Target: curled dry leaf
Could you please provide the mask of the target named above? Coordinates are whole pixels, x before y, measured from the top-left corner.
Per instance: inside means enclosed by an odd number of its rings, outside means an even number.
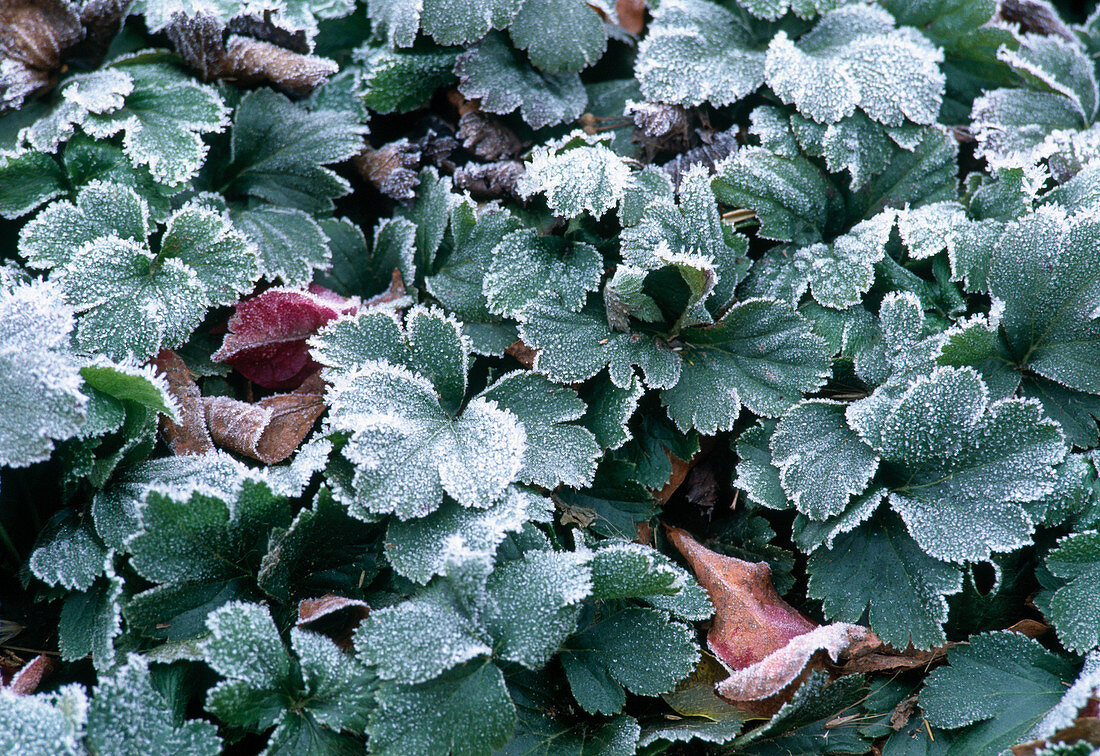
[[[505,160],[493,163],[469,163],[456,169],[453,177],[454,185],[457,189],[470,192],[476,199],[483,200],[518,197],[517,190],[517,183],[520,177],[524,175],[526,168],[519,160]]]
[[[708,646],[732,673],[716,685],[716,690],[722,697],[755,714],[766,715],[775,711],[793,694],[794,685],[813,669],[823,667],[825,654],[835,662],[850,649],[862,652],[881,644],[867,627],[845,623],[818,626],[784,601],[774,589],[767,563],[753,563],[719,554],[704,547],[683,529],[670,527],[666,529],[669,539],[685,557],[716,608],[716,614],[707,636]]]
[[[271,465],[279,463],[293,454],[325,410],[323,398],[324,384],[318,373],[313,373],[294,392],[267,397],[253,404],[222,396],[202,397],[206,425],[213,440],[218,446]]]
[[[327,594],[318,598],[300,600],[296,625],[300,627],[311,623],[322,618],[346,609],[353,609],[359,618],[365,617],[369,611],[369,605],[364,601],[331,594]]]
[[[469,109],[460,116],[457,135],[463,147],[480,160],[492,162],[517,158],[524,147],[523,143],[515,133],[498,119],[475,109]]]
[[[357,298],[348,299],[312,283],[306,291],[282,288],[271,289],[235,305],[236,312],[228,323],[228,332],[221,346],[212,356],[213,360],[227,363],[251,381],[263,387],[277,389],[294,389],[320,367],[310,357],[306,340],[325,324],[342,315],[357,312],[360,303]]]
[[[412,199],[419,184],[419,169],[425,165],[454,167],[449,161],[451,152],[457,147],[457,143],[452,137],[438,134],[432,129],[424,136],[413,141],[403,138],[376,148],[366,145],[361,153],[352,162],[363,178],[369,181],[382,193],[394,199],[403,201]]]
[[[0,5],[0,114],[20,107],[25,98],[46,89],[52,84],[54,73],[61,64],[64,53],[83,38],[84,31],[75,10],[69,3],[58,0],[4,0]]]
[[[289,44],[277,44],[276,41],[287,42],[291,40],[266,41],[253,35],[245,36],[236,33],[225,40],[226,26],[214,16],[200,12],[190,17],[178,12],[166,31],[180,56],[205,82],[224,78],[244,87],[273,86],[291,95],[301,97],[307,96],[340,69],[335,62],[326,58],[305,54],[304,50],[288,49]]]
[[[215,449],[207,428],[201,395],[193,375],[183,360],[172,350],[162,350],[151,362],[158,374],[164,377],[168,384],[169,390],[177,404],[177,420],[171,420],[165,415],[160,415],[160,429],[173,454],[182,456],[207,454]]]
[[[524,367],[529,370],[533,368],[534,359],[537,354],[537,350],[531,348],[521,340],[517,340],[506,349],[505,353],[515,359]]]

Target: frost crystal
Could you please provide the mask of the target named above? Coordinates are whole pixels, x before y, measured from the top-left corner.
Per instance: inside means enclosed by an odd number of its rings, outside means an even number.
[[[609,139],[590,135],[582,131],[575,131],[561,139],[536,148],[533,152],[525,174],[517,182],[517,189],[523,198],[536,194],[544,194],[551,210],[564,217],[573,218],[586,211],[597,218],[620,203],[633,182],[632,172],[627,164],[607,146]]]
[[[73,328],[72,310],[65,302],[59,286],[52,283],[35,282],[28,284],[18,284],[12,289],[0,288],[0,373],[5,377],[0,383],[0,401],[6,409],[0,415],[0,465],[21,467],[49,458],[56,441],[76,436],[85,420],[88,398],[83,392],[79,364],[69,349],[69,335]]]
[[[863,5],[848,5],[828,13],[796,45],[783,30],[778,33],[769,46],[765,71],[766,82],[785,103],[794,104],[802,114],[820,123],[833,123],[852,115],[858,106],[872,119],[889,126],[901,126],[907,122],[930,124],[936,121],[946,82],[939,68],[944,56],[920,34],[909,28],[895,29],[892,17],[883,10]]]

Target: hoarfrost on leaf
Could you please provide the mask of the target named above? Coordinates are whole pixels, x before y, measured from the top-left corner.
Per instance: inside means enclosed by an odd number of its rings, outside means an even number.
[[[492,261],[483,279],[483,288],[489,310],[495,314],[519,317],[526,306],[555,295],[571,310],[579,310],[583,305],[588,293],[597,289],[603,273],[603,257],[591,246],[582,242],[570,243],[554,236],[541,236],[532,229],[521,229],[508,234],[492,249]]]
[[[706,0],[666,0],[656,8],[646,37],[639,46],[635,74],[646,100],[693,107],[708,102],[717,107],[731,104],[749,95],[764,83],[765,52],[758,48],[751,32],[727,9]]]
[[[570,219],[587,212],[597,219],[623,201],[625,193],[633,184],[634,178],[629,165],[607,146],[611,137],[592,136],[578,130],[545,145],[534,148],[525,173],[517,182],[517,191],[525,198],[535,194],[545,195],[548,206],[557,214]]]
[[[455,64],[455,72],[459,79],[459,91],[467,98],[480,100],[482,111],[503,115],[519,109],[523,120],[536,129],[574,120],[582,114],[589,99],[578,74],[569,72],[556,74],[543,73],[533,68],[496,33],[491,33],[478,44],[460,55]]]
[[[1065,585],[1057,589],[1050,601],[1050,616],[1062,644],[1072,651],[1083,653],[1100,646],[1100,592],[1097,587],[1100,583],[1100,534],[1094,530],[1068,536],[1060,540],[1057,547],[1048,554],[1046,564],[1048,570],[1057,577],[1067,581]]]
[[[922,35],[909,28],[895,29],[893,19],[885,10],[863,5],[846,5],[824,15],[812,30],[795,43],[781,29],[769,45],[765,67],[765,81],[784,103],[795,105],[802,114],[820,123],[834,123],[853,114],[858,106],[872,119],[888,126],[901,126],[908,122],[926,125],[935,123],[944,94],[945,78],[940,68],[944,55]]]
[[[69,349],[69,335],[73,328],[72,308],[64,301],[60,288],[53,283],[34,282],[0,289],[0,373],[5,377],[0,383],[0,400],[6,409],[0,416],[0,465],[20,467],[48,459],[54,449],[54,441],[66,439],[76,435],[85,421],[88,398],[82,390],[83,381],[79,371],[80,364]]]

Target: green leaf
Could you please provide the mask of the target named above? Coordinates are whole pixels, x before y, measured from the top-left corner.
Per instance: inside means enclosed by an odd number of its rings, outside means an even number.
[[[627,423],[636,410],[644,391],[641,381],[633,375],[625,387],[616,386],[607,376],[601,375],[589,383],[589,388],[581,395],[587,406],[587,411],[582,420],[582,424],[592,432],[601,448],[610,450],[617,449],[630,440],[632,435]]]
[[[395,519],[390,521],[385,540],[387,558],[399,574],[421,584],[446,571],[447,562],[455,552],[448,549],[461,545],[461,558],[493,557],[499,545],[512,533],[521,532],[527,522],[547,522],[551,519],[552,507],[547,499],[530,492],[512,488],[495,504],[484,510],[468,509],[448,501],[437,511],[426,517],[404,521]]]
[[[367,725],[367,713],[374,704],[374,677],[347,655],[329,637],[297,628],[291,628],[291,646],[299,661],[304,690],[302,696],[311,722],[333,731],[362,733]]]
[[[635,75],[647,100],[681,105],[689,107],[708,102],[717,107],[732,104],[753,92],[764,83],[764,53],[758,46],[750,28],[726,9],[705,0],[672,0],[660,4],[654,11],[647,35],[639,47]]]
[[[524,311],[519,330],[521,339],[530,346],[539,350],[533,367],[555,381],[569,383],[588,380],[607,366],[613,383],[622,389],[631,386],[635,365],[641,368],[647,385],[656,388],[665,388],[675,385],[680,375],[681,359],[663,341],[651,336],[615,332],[609,327],[604,309],[596,298],[591,297],[581,312],[572,312],[559,301],[547,301],[531,304]]]
[[[591,246],[582,242],[570,243],[556,236],[540,236],[535,230],[523,229],[508,234],[492,250],[492,261],[483,279],[484,293],[490,312],[511,317],[521,317],[523,310],[532,303],[542,301],[556,293],[569,310],[578,310],[583,306],[588,293],[598,288],[604,269],[603,257]]]
[[[850,499],[865,490],[878,468],[879,460],[872,449],[847,425],[844,415],[846,405],[828,400],[808,400],[794,407],[780,420],[770,441],[773,463],[778,468],[782,488],[798,511],[814,520],[822,520],[840,513],[848,504]]]
[[[517,663],[531,669],[538,669],[547,663],[567,637],[574,632],[580,608],[578,604],[592,592],[591,574],[578,555],[551,551],[531,551],[522,558],[498,566],[490,576],[486,587],[488,599],[481,615],[481,623],[493,639],[494,657]]]
[[[582,114],[587,103],[587,95],[578,75],[574,73],[551,74],[539,72],[531,66],[497,34],[490,34],[477,45],[459,56],[455,65],[455,72],[459,79],[459,91],[469,99],[480,99],[482,111],[504,115],[519,109],[523,120],[536,129],[574,120]]]
[[[0,217],[11,219],[23,216],[47,201],[62,196],[67,192],[66,177],[64,171],[57,161],[49,155],[33,150],[22,150],[14,152],[0,151]]]
[[[87,385],[96,390],[120,400],[131,402],[150,408],[171,418],[175,417],[177,413],[176,401],[170,392],[164,379],[147,366],[139,367],[126,363],[116,364],[98,362],[81,368],[80,372]]]
[[[259,250],[259,263],[262,274],[269,280],[279,279],[288,286],[304,286],[312,281],[314,271],[328,267],[331,257],[328,238],[319,225],[310,215],[296,208],[262,206],[233,214],[233,223]]]
[[[714,192],[719,201],[731,207],[743,207],[753,209],[761,224],[756,235],[766,239],[812,243],[821,239],[830,220],[839,210],[836,190],[824,173],[804,155],[786,157],[774,154],[762,148],[750,146],[739,150],[720,165],[714,184]]]
[[[108,567],[106,576],[96,581],[88,591],[72,593],[67,596],[61,609],[58,625],[58,647],[63,661],[75,661],[91,655],[95,669],[100,671],[112,669],[117,663],[116,640],[122,631],[122,602],[124,595],[124,581],[115,574],[113,567]]]
[[[508,29],[515,47],[527,52],[532,64],[550,74],[579,71],[596,63],[607,48],[607,34],[604,23],[594,8],[579,0],[525,0]]]
[[[235,111],[231,136],[231,158],[224,170],[222,191],[228,196],[245,196],[258,198],[277,205],[313,212],[332,211],[334,199],[348,193],[351,185],[324,164],[344,161],[360,152],[364,128],[359,125],[351,112],[326,110],[310,112],[281,95],[264,88],[246,93]]]
[[[291,661],[268,610],[260,605],[234,601],[211,613],[206,621],[211,635],[202,643],[205,661],[222,676],[242,681],[257,689],[270,688],[290,675]]]
[[[769,46],[765,68],[765,81],[783,102],[795,105],[802,114],[820,123],[833,123],[853,114],[858,107],[874,120],[889,126],[901,126],[908,122],[930,125],[936,121],[942,99],[945,81],[939,68],[943,53],[922,36],[894,29],[893,18],[885,11],[867,6],[844,6],[826,14],[810,32],[802,36],[797,46],[784,31],[779,31]],[[805,87],[805,81],[815,81],[814,87]]]
[[[370,110],[380,113],[406,112],[415,109],[428,101],[435,90],[453,83],[455,79],[452,69],[458,54],[458,50],[429,47],[405,50],[368,46],[355,53],[363,69],[361,82],[363,102]],[[370,3],[372,11],[376,4]]]
[[[445,491],[463,506],[485,508],[495,502],[520,471],[526,446],[526,434],[517,417],[482,398],[472,400],[456,419],[442,407],[431,383],[406,369],[380,362],[367,364],[355,373],[335,376],[330,394],[331,408],[328,422],[331,429],[352,434],[342,454],[356,466],[354,480],[355,498],[351,510],[355,516],[393,512],[403,519],[425,516],[439,507]]]
[[[229,601],[246,595],[247,583],[258,570],[261,557],[274,528],[286,528],[291,523],[291,512],[286,500],[272,495],[266,484],[245,481],[238,496],[222,498],[208,489],[192,493],[156,491],[147,493],[137,504],[138,529],[125,543],[132,553],[130,564],[138,574],[157,585],[135,596],[125,611],[131,625],[154,637],[167,637],[174,640],[192,637],[200,633],[206,612]],[[201,618],[193,613],[204,607]]]
[[[782,485],[778,468],[772,462],[772,455],[770,441],[776,426],[776,421],[765,420],[747,429],[736,439],[735,449],[739,460],[736,467],[737,478],[733,482],[734,486],[745,493],[749,500],[769,509],[783,510],[791,507]]]
[[[596,680],[604,673],[634,695],[655,696],[671,691],[678,682],[689,675],[699,660],[699,653],[689,627],[668,619],[663,612],[651,609],[629,608],[602,619],[571,638],[562,654],[562,660],[575,695],[579,687],[574,683],[586,674]],[[578,696],[578,700],[586,710],[612,715],[618,711],[585,706],[586,701]]]
[[[73,437],[79,432],[86,417],[88,398],[81,390],[82,384],[78,363],[69,347],[69,335],[73,328],[73,310],[66,304],[56,284],[36,282],[31,284],[20,284],[11,289],[0,287],[0,372],[6,377],[0,383],[0,401],[6,409],[0,415],[0,465],[21,467],[48,459],[53,451],[55,441]]]
[[[557,385],[541,375],[524,371],[516,371],[503,376],[484,391],[481,396],[496,403],[499,408],[509,411],[520,420],[526,433],[527,445],[519,475],[521,481],[552,490],[561,484],[582,487],[591,483],[602,451],[593,434],[585,428],[572,423],[584,417],[586,405],[571,388]]]
[[[481,656],[489,656],[493,651],[475,625],[460,613],[446,593],[436,586],[403,603],[375,610],[360,625],[355,632],[354,641],[358,657],[364,664],[375,668],[380,678],[404,684],[422,683],[436,678],[450,669]]]
[[[953,729],[976,724],[953,741],[949,754],[998,753],[1017,742],[1061,699],[1066,687],[1074,678],[1075,667],[1067,660],[1045,649],[1036,641],[1012,632],[1004,631],[973,636],[968,643],[948,649],[949,666],[933,670],[920,697],[920,704],[930,722],[937,726]]]
[[[824,613],[830,620],[858,623],[866,620],[875,633],[897,648],[904,648],[911,642],[916,648],[925,649],[934,647],[947,641],[942,625],[947,621],[948,606],[945,596],[960,592],[964,584],[959,568],[927,556],[907,532],[896,516],[884,515],[849,532],[836,535],[831,548],[819,548],[811,554],[808,569],[810,576],[808,594],[823,600]]]
[[[859,304],[875,280],[875,264],[884,258],[886,244],[894,226],[894,212],[887,211],[857,224],[846,234],[839,237],[829,244],[819,243],[798,251],[796,257],[805,255],[809,261],[806,271],[806,278],[810,285],[814,299],[824,306],[836,309],[843,309]]]
[[[785,305],[770,299],[749,299],[738,303],[714,327],[686,329],[681,335],[683,365],[678,384],[662,392],[662,401],[667,406],[669,415],[683,431],[692,427],[707,435],[732,428],[742,404],[752,412],[765,416],[776,416],[800,400],[801,395],[821,387],[828,374],[828,361],[824,340],[812,332],[810,325],[802,316]]]
[[[848,421],[895,473],[890,502],[922,548],[934,558],[956,561],[976,561],[1029,544],[1034,526],[1023,504],[1043,498],[1054,488],[1054,467],[1066,454],[1063,436],[1057,424],[1043,417],[1039,404],[1014,398],[990,403],[984,383],[973,370],[940,367],[926,377],[916,379],[885,414],[872,415],[856,404],[848,412]]]
[[[499,668],[487,661],[470,663],[441,678],[409,687],[384,682],[377,696],[378,707],[372,715],[369,728],[371,751],[382,756],[397,756],[412,752],[435,756],[445,756],[450,753],[472,756],[488,756],[493,750],[503,747],[513,732],[516,712]]]
[[[1062,644],[1071,651],[1084,653],[1100,645],[1100,565],[1100,535],[1095,530],[1068,536],[1060,540],[1057,547],[1050,552],[1046,559],[1046,567],[1053,575],[1066,581],[1065,585],[1056,591],[1050,603],[1050,615]]]
[[[535,194],[543,194],[550,209],[560,216],[573,218],[588,212],[593,218],[598,218],[621,203],[628,188],[632,186],[634,179],[630,166],[608,147],[610,137],[593,135],[577,130],[559,139],[533,149],[525,174],[517,182],[517,191],[525,198]]]
[[[182,753],[214,756],[222,752],[222,741],[212,723],[201,720],[189,720],[175,725],[167,700],[152,686],[148,663],[139,655],[131,654],[124,665],[119,666],[109,676],[101,677],[94,690],[94,697],[88,709],[86,745],[95,753],[130,753],[139,752],[153,756],[165,756]]]
[[[547,680],[533,675],[527,678],[517,677],[510,680],[510,689],[518,711],[518,717],[514,737],[501,752],[509,756],[630,756],[636,752],[640,731],[639,725],[633,717],[620,715],[607,720],[588,720],[579,726],[571,719],[560,719],[552,716],[557,706],[569,692],[552,688]]]

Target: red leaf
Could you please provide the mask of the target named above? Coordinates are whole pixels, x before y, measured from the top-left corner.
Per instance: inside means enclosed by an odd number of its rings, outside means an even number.
[[[12,675],[9,681],[0,686],[6,688],[16,694],[27,695],[34,693],[44,677],[52,671],[55,665],[54,661],[45,655],[40,654],[24,665]]]
[[[248,379],[266,388],[294,389],[320,367],[310,357],[306,339],[327,323],[341,315],[356,313],[360,304],[357,298],[346,299],[325,288],[311,284],[307,290],[271,289],[237,304],[235,313],[228,323],[228,333],[219,349],[211,357],[216,361],[227,362]]]

